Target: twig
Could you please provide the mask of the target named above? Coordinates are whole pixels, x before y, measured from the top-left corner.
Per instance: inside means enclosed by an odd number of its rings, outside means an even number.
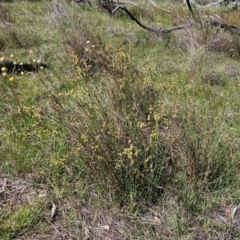
[[[176,15],[170,11],[159,6],[152,0],[149,0],[150,3],[161,10],[168,13],[169,14],[173,16],[179,20],[181,20],[181,18],[180,18]]]
[[[206,8],[214,6],[219,5],[222,3],[220,2],[213,2],[215,3],[211,3],[204,5],[196,4],[198,3],[194,4],[194,5],[199,8]],[[181,6],[184,6],[188,3],[185,3]]]
[[[214,35],[207,45],[206,48],[208,48],[211,44],[215,38],[220,29],[220,27],[218,27],[218,28]]]
[[[119,8],[119,6],[118,6],[114,9],[113,9],[111,13],[114,14]]]
[[[125,1],[120,2],[116,1],[118,2],[112,1],[108,2],[105,2],[105,4],[111,3],[111,4],[115,3],[113,4],[124,5],[126,4],[136,6],[140,8],[144,8],[135,3],[131,2],[126,2],[128,1],[124,2]]]
[[[187,28],[192,26],[192,24],[184,24],[176,26],[161,30],[162,33],[167,33],[173,31],[182,29]]]

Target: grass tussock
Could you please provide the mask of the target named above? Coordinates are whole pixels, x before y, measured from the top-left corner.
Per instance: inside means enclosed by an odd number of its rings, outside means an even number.
[[[168,152],[164,145],[164,139],[161,139],[160,130],[168,124],[168,111],[158,97],[157,92],[150,79],[144,78],[144,75],[132,67],[130,58],[122,51],[112,53],[111,61],[106,61],[108,52],[102,50],[102,55],[97,52],[91,55],[91,50],[89,50],[85,59],[89,59],[97,63],[96,59],[107,65],[100,65],[104,77],[97,83],[85,81],[90,77],[86,73],[86,65],[82,65],[81,58],[78,63],[77,73],[80,69],[85,72],[80,72],[80,80],[86,82],[86,86],[82,90],[80,100],[77,96],[74,102],[75,108],[67,107],[67,109],[57,108],[58,113],[65,122],[71,133],[72,141],[76,143],[79,148],[80,156],[85,163],[91,173],[90,176],[95,181],[100,183],[108,189],[115,189],[124,202],[127,199],[132,201],[141,197],[156,198],[161,190],[171,172],[170,167],[168,172],[167,168],[171,163]],[[82,48],[82,42],[77,42]],[[77,93],[72,92],[73,97]],[[156,158],[160,160],[156,164]],[[74,47],[76,50],[76,43]]]
[[[88,38],[92,40],[90,40],[85,36],[84,36],[83,32],[78,32],[78,34],[75,34],[69,38],[68,43],[72,51],[73,62],[75,66],[76,66],[78,70],[83,76],[87,75],[91,77],[95,77],[93,76],[101,71],[109,71],[111,67],[112,55],[113,54],[111,50],[106,47],[101,41],[100,37],[99,36],[95,36],[92,38]],[[84,31],[82,25],[81,29]]]
[[[0,7],[1,18],[0,19],[1,23],[5,22],[7,19],[7,11],[5,7],[1,4]]]
[[[32,231],[35,227],[37,230],[37,226],[41,224],[41,221],[45,220],[44,219],[42,214],[43,212],[43,204],[32,204],[34,205],[30,205],[24,206],[19,209],[13,213],[7,214],[2,217],[2,220],[0,224],[0,232],[3,240],[4,239],[9,239],[13,238],[18,235],[23,235],[25,232]]]

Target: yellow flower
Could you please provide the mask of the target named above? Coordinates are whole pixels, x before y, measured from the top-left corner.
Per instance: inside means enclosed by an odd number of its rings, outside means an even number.
[[[0,62],[2,62],[6,59],[3,57],[2,57],[0,58]]]
[[[3,72],[2,75],[4,77],[8,74],[5,72]]]
[[[2,67],[1,70],[3,72],[7,71],[7,68],[6,67]]]
[[[9,81],[13,81],[14,79],[12,76],[9,80]]]
[[[22,70],[20,74],[23,75],[24,75],[24,72]]]
[[[33,59],[33,63],[36,63],[36,59]]]
[[[42,62],[39,58],[37,61],[37,64],[41,64]]]
[[[14,54],[11,54],[10,57],[13,58],[14,58]]]
[[[23,65],[23,61],[22,63],[21,61],[19,65]]]

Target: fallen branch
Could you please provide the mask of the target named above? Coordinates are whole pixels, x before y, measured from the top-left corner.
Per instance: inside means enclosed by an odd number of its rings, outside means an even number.
[[[219,26],[218,27],[231,32],[234,33],[240,33],[240,29],[237,27],[233,25],[229,24],[228,24],[224,22],[219,19],[218,19],[211,17],[210,18],[207,22],[209,25],[215,26]]]
[[[146,30],[157,35],[157,36],[162,37],[164,33],[165,34],[170,32],[187,28],[191,27],[194,25],[192,23],[188,23],[179,25],[164,29],[154,29],[145,25],[138,20],[125,6],[120,6],[120,4],[125,4],[122,2],[110,2],[118,5],[113,9],[107,4],[103,4],[103,2],[99,0],[99,2],[103,8],[107,10],[110,14],[113,14],[120,9],[121,10],[122,10],[134,21],[141,27]],[[217,19],[212,16],[211,15],[207,21],[208,24],[213,26],[217,26],[218,28],[216,32],[210,41],[207,45],[206,48],[208,48],[212,43],[220,29],[222,29],[230,31],[233,33],[239,33],[240,29],[235,26],[228,24],[224,22],[219,18],[217,18]],[[203,27],[201,19],[197,16],[195,14],[189,0],[186,0],[186,1],[188,5],[191,16],[195,19],[195,21],[201,25],[201,29]],[[152,4],[158,7],[153,1],[154,0],[149,0]],[[160,8],[164,11],[166,11],[170,13],[172,13],[165,9]]]
[[[183,29],[189,27],[191,27],[191,24],[184,24],[172,27],[165,29],[153,29],[147,26],[146,26],[143,24],[130,12],[129,11],[126,7],[120,7],[119,5],[118,9],[120,9],[126,12],[130,18],[134,21],[140,26],[144,29],[155,34],[159,36],[161,36],[166,33],[172,32],[173,31]]]
[[[180,30],[186,28],[188,28],[192,26],[192,24],[183,24],[181,25],[180,25],[172,27],[165,29],[159,30],[157,30],[162,32],[160,33],[168,33],[176,30]]]
[[[195,3],[194,2],[194,6],[200,8],[207,8],[219,5],[221,5],[224,3],[221,1],[218,1],[204,5],[202,5]],[[240,5],[240,3],[236,2],[231,2],[227,3],[227,5],[229,4],[233,4],[236,5],[234,4]],[[185,1],[183,5],[183,6],[186,5],[187,5],[187,1]]]
[[[192,6],[190,2],[190,0],[186,0],[186,3],[188,7],[190,13],[192,17],[195,21],[197,23],[201,26],[201,30],[203,28],[201,20],[198,15],[199,14],[195,14],[193,10]]]
[[[143,24],[135,17],[134,16],[131,12],[130,13],[126,7],[120,7],[119,5],[119,9],[120,9],[126,12],[133,21],[134,21],[140,26],[146,30],[151,31],[149,32],[154,32],[157,31],[153,29],[148,27]]]
[[[170,11],[159,6],[152,0],[149,0],[150,3],[154,6],[165,12],[166,12],[171,15],[178,19],[178,20],[182,19],[180,18],[176,15]]]
[[[186,0],[186,4],[192,17],[195,19],[196,19],[195,15],[190,2],[189,0]]]
[[[220,27],[218,27],[218,28],[214,35],[207,45],[206,48],[207,49],[211,44],[215,38],[220,29]]]
[[[140,8],[144,8],[135,3],[127,1],[125,2],[126,1],[118,2],[113,2],[115,1],[111,2],[119,5],[127,5],[125,4],[136,6]]]
[[[140,8],[144,8],[135,3],[128,1],[124,2],[126,1],[116,1],[112,0],[108,1],[102,0],[97,0],[98,4],[104,9],[108,11],[110,14],[114,14],[118,10],[121,5],[124,5],[125,7],[126,4],[135,6]],[[87,0],[83,0],[85,1]]]

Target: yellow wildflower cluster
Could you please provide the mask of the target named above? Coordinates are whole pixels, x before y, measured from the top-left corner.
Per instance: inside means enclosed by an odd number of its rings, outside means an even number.
[[[144,122],[140,122],[140,120],[137,124],[139,129],[141,129],[141,130],[145,128],[147,124]]]
[[[53,129],[53,130],[43,127],[37,126],[37,124],[33,125],[36,130],[37,134],[42,138],[43,136],[46,137],[46,136],[49,137],[53,138],[59,135],[59,131],[57,129]]]
[[[1,57],[0,58],[1,73],[1,74],[3,77],[7,77],[8,73],[8,68],[7,70],[6,63],[7,59],[3,56]],[[10,77],[9,80],[10,81],[12,82],[14,79],[13,77]],[[14,58],[14,54],[12,54],[11,53],[10,58]]]
[[[120,89],[123,89],[126,85],[127,80],[124,76],[123,78],[118,79],[118,81]]]
[[[66,91],[66,96],[70,96],[74,97],[75,96],[74,89],[69,90],[67,93]]]
[[[148,89],[153,88],[153,85],[150,77],[145,77],[144,79],[143,77],[142,85],[143,89]]]
[[[140,151],[141,150],[137,150],[131,142],[130,140],[128,141],[129,147],[124,148],[122,152],[118,154],[121,160],[120,161],[123,161],[122,157],[126,156],[129,161],[130,161],[130,165],[133,166]],[[118,161],[118,163],[116,166],[116,168],[118,168],[117,166],[118,165],[121,163]]]
[[[83,142],[87,142],[88,141],[88,137],[84,134],[83,135],[82,133],[81,138],[83,141]]]
[[[9,75],[9,73],[11,73],[10,75],[12,75],[17,72],[18,73],[20,73],[20,75],[24,75],[24,70],[22,66],[24,66],[24,62],[22,61],[20,61],[20,62],[16,59],[14,54],[10,54],[10,57],[1,56],[0,59],[0,72],[3,77],[5,77]],[[34,59],[31,59],[31,63],[33,66],[34,69],[34,66],[41,70],[45,69],[44,68],[42,65],[41,67],[42,61],[39,57],[39,59],[32,58]],[[15,77],[11,76],[10,76],[9,81],[13,81]],[[29,54],[30,56],[33,52],[31,49],[29,52]],[[20,66],[21,68],[18,67]]]
[[[59,167],[63,166],[69,158],[69,155],[67,154],[64,155],[58,158],[53,159],[50,164],[52,167],[58,166]]]
[[[127,69],[127,66],[129,66],[130,61],[131,63],[129,55],[124,52],[124,51],[121,50],[119,51],[115,54],[114,54],[112,59],[110,60],[111,64],[111,66],[110,66],[113,71],[117,72],[121,72],[121,73]]]
[[[41,108],[29,107],[24,107],[24,112],[27,114],[36,118],[41,118],[42,116],[42,110]]]
[[[2,67],[1,69],[2,75],[3,77],[7,76],[7,68],[6,67]]]
[[[78,55],[73,52],[71,56],[72,57],[72,61],[74,65],[78,65],[79,63],[79,57],[77,56]]]

